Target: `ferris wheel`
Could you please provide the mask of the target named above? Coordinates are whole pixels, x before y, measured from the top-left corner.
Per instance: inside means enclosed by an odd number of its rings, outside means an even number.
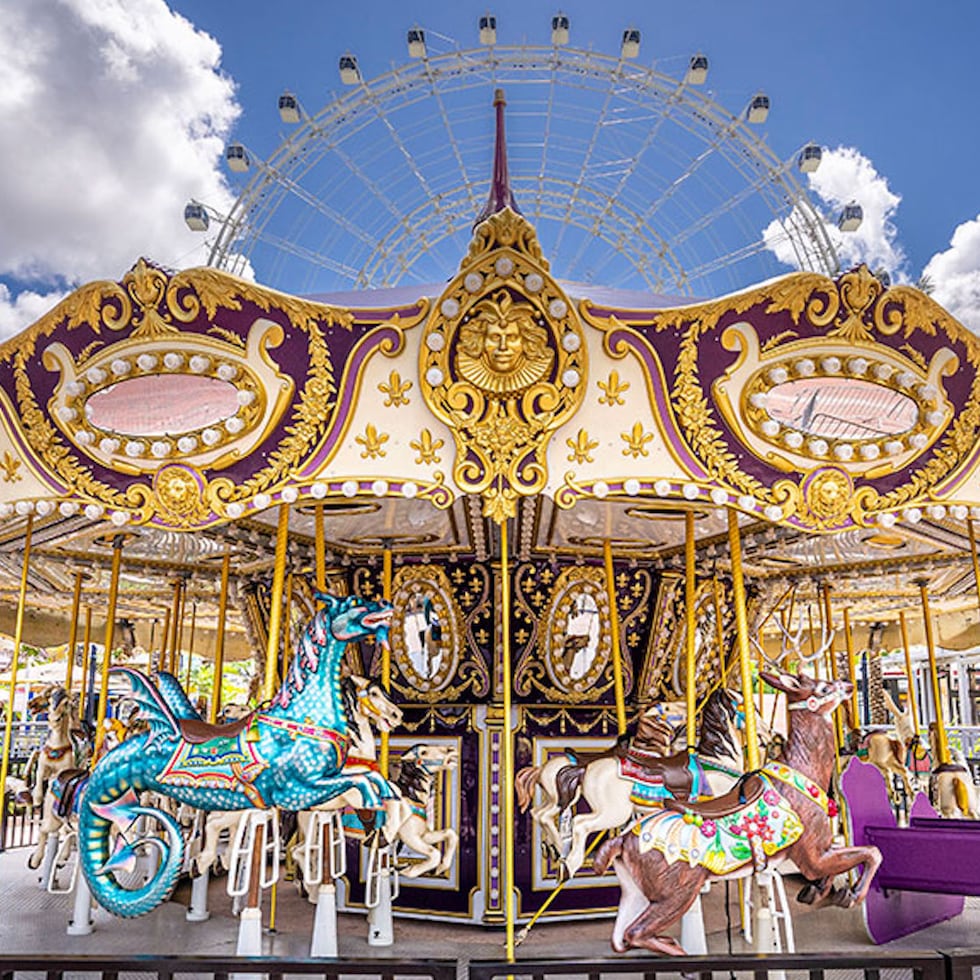
[[[810,198],[799,175],[820,165],[821,148],[807,143],[782,161],[758,133],[769,112],[769,97],[759,92],[733,113],[707,92],[708,59],[702,54],[648,68],[638,63],[640,31],[626,30],[617,55],[570,47],[568,17],[553,18],[550,45],[498,45],[495,18],[480,18],[478,47],[464,50],[449,39],[415,27],[407,33],[409,60],[376,78],[365,79],[353,53],[340,58],[339,77],[345,90],[312,115],[291,91],[279,96],[279,117],[293,132],[265,157],[239,142],[226,147],[226,161],[242,184],[231,212],[216,223],[208,264],[239,274],[249,266],[266,285],[301,294],[444,282],[467,249],[474,219],[487,201],[495,129],[491,104],[495,88],[506,90],[510,183],[522,213],[533,223],[555,274],[562,280],[670,295],[718,295],[785,271],[770,249],[780,242],[797,267],[833,275],[839,266],[825,218]],[[190,226],[207,229],[209,208],[193,201],[184,214]]]

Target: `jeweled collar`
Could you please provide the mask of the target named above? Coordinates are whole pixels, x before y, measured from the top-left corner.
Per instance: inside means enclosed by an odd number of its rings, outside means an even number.
[[[806,797],[817,803],[828,816],[833,817],[837,815],[838,811],[837,803],[815,782],[799,771],[781,762],[769,762],[760,771],[796,789]]]

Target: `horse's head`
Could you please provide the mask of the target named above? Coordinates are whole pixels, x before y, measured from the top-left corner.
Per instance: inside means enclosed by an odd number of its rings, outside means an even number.
[[[379,683],[357,675],[351,675],[350,680],[355,689],[357,708],[375,728],[383,732],[389,732],[401,724],[403,717],[403,710],[390,699]]]
[[[760,678],[772,687],[786,694],[790,710],[806,710],[822,716],[829,716],[837,706],[849,697],[853,689],[851,683],[846,680],[834,680],[826,681],[811,677],[804,673],[793,675],[782,672],[778,673],[760,672]]]
[[[411,760],[423,768],[426,772],[431,773],[441,769],[452,769],[459,763],[457,745],[431,745],[418,742],[401,755],[402,760]]]
[[[370,600],[357,596],[351,596],[338,600],[331,597],[332,602],[326,606],[332,637],[341,642],[351,642],[374,635],[382,645],[387,645],[392,609],[391,603],[384,600]]]
[[[53,723],[61,721],[71,711],[71,702],[67,692],[64,688],[59,688],[54,689],[49,696],[49,722]]]

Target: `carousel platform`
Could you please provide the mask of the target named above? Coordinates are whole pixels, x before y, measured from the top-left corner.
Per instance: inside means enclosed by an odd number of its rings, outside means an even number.
[[[210,920],[198,924],[185,921],[190,886],[179,886],[172,899],[147,916],[125,921],[96,908],[94,932],[84,937],[65,934],[71,908],[71,895],[51,895],[38,886],[37,873],[26,868],[27,850],[16,849],[0,854],[0,950],[3,954],[112,955],[154,955],[233,956],[239,928],[222,878],[213,879],[209,891]],[[980,931],[980,898],[968,898],[963,915],[878,948],[865,935],[860,910],[812,909],[791,901],[798,953],[899,951],[921,951],[973,946]],[[460,924],[395,918],[395,945],[381,948],[368,946],[365,916],[351,913],[340,915],[339,953],[342,957],[387,959],[456,958],[464,969],[468,961],[500,959],[504,954],[504,930]],[[586,959],[610,956],[611,919],[599,918],[539,923],[518,950],[518,958],[580,957]],[[263,953],[271,956],[308,957],[314,909],[289,882],[277,888],[276,932],[264,931]],[[717,888],[703,900],[709,955],[724,956],[730,951],[723,889]],[[731,888],[731,952],[750,952],[738,929],[735,887]],[[263,919],[268,924],[269,900],[266,892]],[[795,894],[794,882],[787,880],[787,893]]]

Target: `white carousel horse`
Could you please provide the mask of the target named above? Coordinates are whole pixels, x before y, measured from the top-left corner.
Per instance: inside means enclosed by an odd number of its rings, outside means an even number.
[[[707,700],[701,714],[701,729],[697,749],[693,757],[689,758],[686,750],[664,760],[665,768],[677,771],[678,766],[690,772],[689,791],[692,796],[718,796],[728,792],[743,772],[741,741],[737,729],[737,714],[734,698],[726,691],[718,688]],[[578,814],[572,818],[571,843],[563,862],[568,877],[574,876],[584,861],[588,837],[594,832],[613,829],[628,823],[638,811],[642,813],[660,807],[665,797],[640,804],[634,790],[634,779],[621,775],[620,760],[613,756],[604,756],[583,767],[581,777],[581,797],[589,804],[590,812]],[[694,784],[702,773],[707,785],[698,787]]]
[[[559,822],[563,813],[576,802],[580,794],[569,800],[564,800],[558,785],[559,773],[576,763],[575,753],[568,750],[550,757],[542,766],[527,766],[518,771],[515,777],[515,789],[518,806],[522,812],[530,810],[532,819],[542,831],[546,845],[550,845],[559,856],[565,850],[565,842],[562,837]],[[645,710],[639,719],[637,736],[645,743],[659,742],[658,753],[665,756],[674,749],[672,728],[665,720],[674,702],[654,704]],[[540,789],[540,803],[534,804],[534,789]]]
[[[965,817],[969,819],[980,819],[980,792],[972,780],[969,767],[963,754],[959,749],[951,748],[950,753],[951,762],[948,767],[936,766],[932,774],[933,804],[942,816],[949,818]],[[935,761],[940,758],[936,725],[933,721],[929,726],[931,757]]]
[[[911,716],[911,705],[902,712],[886,690],[884,694],[885,705],[893,717],[897,737],[888,732],[882,731],[871,732],[864,740],[867,751],[867,761],[876,766],[883,774],[890,799],[896,803],[893,776],[900,780],[904,788],[907,799],[911,800],[914,794],[910,773],[906,765],[907,754],[917,735],[914,728]]]
[[[80,796],[88,775],[88,753],[83,751],[77,766],[72,755],[68,753],[69,764],[61,767],[49,781],[42,803],[38,843],[26,862],[29,868],[35,871],[40,865],[50,836],[66,834],[72,840],[76,822],[75,802]],[[125,708],[117,713],[117,717],[106,723],[105,736],[101,749],[103,755],[129,737],[142,731],[144,724],[139,717],[137,706],[133,702],[129,702],[135,710],[130,711]],[[59,852],[59,860],[68,856],[62,853],[63,847]],[[58,703],[63,704],[70,699]]]
[[[45,792],[51,780],[60,773],[76,766],[75,744],[72,738],[72,731],[78,724],[73,707],[73,700],[63,688],[57,688],[50,694],[48,714],[48,732],[44,745],[33,754],[27,765],[27,781],[32,791],[32,804],[37,810],[43,807]]]
[[[378,683],[356,675],[352,675],[341,682],[342,695],[350,727],[350,744],[346,766],[357,767],[375,759],[376,753],[373,730],[390,731],[402,721],[402,711],[387,695]],[[218,849],[221,836],[225,831],[233,834],[243,813],[247,810],[210,811],[204,825],[204,842],[201,851],[191,862],[191,871],[195,877],[211,869],[218,861]],[[355,805],[360,804],[360,794],[354,789],[338,798]],[[300,814],[300,827],[304,817]]]
[[[416,744],[402,754],[393,767],[393,782],[401,790],[402,798],[385,819],[395,821],[387,836],[425,857],[423,861],[412,864],[401,872],[405,877],[415,878],[433,871],[437,875],[446,874],[451,866],[458,846],[458,833],[451,827],[436,828],[430,824],[428,806],[433,794],[435,772],[455,768],[458,763],[458,754],[455,746],[440,746]]]

